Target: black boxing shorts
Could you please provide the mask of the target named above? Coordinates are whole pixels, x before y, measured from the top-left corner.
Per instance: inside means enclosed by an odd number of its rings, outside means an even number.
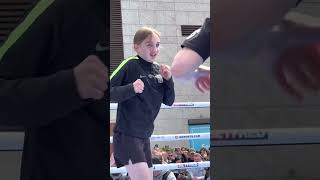
[[[116,165],[118,168],[129,164],[129,160],[131,160],[133,164],[141,162],[145,162],[147,163],[149,168],[153,167],[152,166],[152,158],[150,146],[150,139],[148,138],[141,138],[125,135],[119,132],[116,132],[113,136],[113,143],[114,157]]]

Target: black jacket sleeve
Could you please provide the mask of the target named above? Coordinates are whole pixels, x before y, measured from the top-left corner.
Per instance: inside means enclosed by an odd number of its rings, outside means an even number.
[[[174,103],[175,99],[174,83],[172,78],[169,79],[171,80],[165,80],[164,78],[164,92],[163,103],[166,105],[170,106]]]
[[[57,27],[59,23],[56,19],[59,13],[55,8],[58,8],[53,3],[43,14],[39,16],[31,26],[8,50],[0,60],[0,124],[30,127],[39,127],[48,124],[54,120],[61,118],[80,107],[83,103],[78,94],[72,69],[67,69],[45,75],[38,73],[48,67],[50,61],[54,61],[55,54],[59,43],[58,32],[59,27]]]
[[[117,71],[112,77],[111,75],[110,86],[111,86],[110,91],[110,98],[111,102],[119,103],[129,99],[135,96],[137,94],[134,92],[134,88],[132,83],[126,84],[124,84],[125,79],[128,77],[128,64],[126,64]]]
[[[202,27],[195,31],[185,39],[181,46],[182,48],[186,47],[191,49],[200,55],[203,59],[204,62],[210,55],[210,40],[211,22],[210,18],[206,18],[204,23],[203,23]]]

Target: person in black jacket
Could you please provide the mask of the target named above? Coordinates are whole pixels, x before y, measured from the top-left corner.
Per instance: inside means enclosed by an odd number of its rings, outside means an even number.
[[[154,62],[160,51],[160,34],[155,29],[144,27],[137,31],[134,37],[134,49],[138,55],[125,59],[112,74],[110,78],[110,98],[112,102],[117,102],[118,104],[116,123],[114,130],[113,142],[114,152],[114,156],[117,167],[125,166],[132,180],[152,180],[153,175],[152,170],[152,162],[149,137],[152,135],[154,128],[154,121],[160,109],[161,103],[168,105],[172,105],[175,99],[174,84],[171,75],[170,67],[166,65],[160,65]]]
[[[101,180],[106,178],[107,146],[107,133],[106,122],[109,117],[107,107],[109,103],[107,92],[109,78],[107,66],[108,48],[109,26],[107,14],[109,7],[108,1],[94,0],[77,1],[73,0],[52,0],[48,1],[39,1],[30,12],[26,18],[9,37],[0,49],[0,124],[16,126],[22,126],[25,131],[25,137],[21,173],[21,180]]]

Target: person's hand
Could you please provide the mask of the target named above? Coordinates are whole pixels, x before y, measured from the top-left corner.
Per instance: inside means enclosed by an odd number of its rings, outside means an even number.
[[[301,100],[305,94],[312,92],[320,91],[320,43],[313,43],[308,45],[300,47],[290,48],[284,50],[276,61],[274,65],[274,73],[277,80],[282,87],[291,95],[296,97]]]
[[[205,91],[210,91],[210,70],[208,69],[198,68],[197,71],[198,71],[198,75],[195,79],[195,85],[198,90],[203,93],[205,93]]]
[[[137,79],[133,84],[135,94],[136,93],[142,93],[144,89],[144,84],[142,80],[141,79]]]
[[[73,71],[77,88],[79,96],[83,99],[95,99],[97,100],[103,98],[108,87],[107,83],[109,79],[108,72],[108,68],[102,63],[98,57],[94,55],[90,55],[78,65],[73,69]]]
[[[162,77],[166,80],[170,80],[171,76],[172,76],[171,74],[171,70],[170,66],[163,64],[161,64],[160,67],[160,73]]]
[[[196,79],[195,84],[196,87],[200,92],[205,93],[205,91],[210,91],[210,74],[206,75],[208,76],[200,76]]]

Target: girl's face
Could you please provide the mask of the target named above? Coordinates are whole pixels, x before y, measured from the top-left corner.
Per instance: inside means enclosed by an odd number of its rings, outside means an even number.
[[[145,60],[149,62],[154,62],[156,57],[157,57],[160,51],[160,38],[156,34],[152,34],[145,39],[144,40],[141,44],[134,44],[134,48],[138,55]]]

